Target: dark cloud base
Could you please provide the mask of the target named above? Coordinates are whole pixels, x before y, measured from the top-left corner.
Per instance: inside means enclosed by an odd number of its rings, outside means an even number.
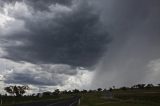
[[[10,45],[4,48],[7,53],[7,55],[3,58],[11,59],[17,61],[25,61],[37,64],[66,64],[77,67],[81,67],[90,68],[96,64],[101,57],[102,57],[106,50],[107,46],[111,39],[108,37],[108,33],[103,25],[100,21],[100,14],[96,13],[94,9],[86,3],[83,3],[76,8],[77,9],[70,11],[72,12],[64,13],[58,13],[56,17],[48,18],[50,19],[47,18],[43,20],[40,18],[38,19],[33,16],[34,17],[24,18],[20,18],[25,22],[25,26],[30,32],[28,33],[24,32],[16,33],[6,38],[7,40],[18,41],[23,42],[23,45]],[[48,6],[47,4],[51,2],[51,0],[46,0],[43,5]],[[31,2],[30,6],[34,7],[33,4],[36,5],[37,2],[33,2],[29,1]],[[34,11],[34,15],[38,15],[36,11]],[[45,14],[46,13],[40,10],[39,8],[39,12],[40,11]],[[37,1],[42,2],[42,0]],[[49,13],[52,14],[52,11]],[[39,6],[34,6],[37,7]]]

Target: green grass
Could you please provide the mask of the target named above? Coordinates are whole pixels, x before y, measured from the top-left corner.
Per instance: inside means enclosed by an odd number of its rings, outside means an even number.
[[[114,99],[106,99],[104,96],[104,92],[100,92],[86,93],[79,93],[80,96],[81,94],[81,105],[79,106],[160,106],[160,89],[132,89],[134,90],[129,89],[127,90],[113,90]],[[66,95],[52,96],[46,96],[41,98],[37,97],[28,97],[30,96],[22,97],[9,97],[3,98],[4,100],[5,105],[2,106],[11,106],[12,103],[13,105],[13,101],[14,99],[15,103],[26,103],[30,102],[43,101],[50,100],[50,99],[58,101],[65,100],[65,99],[70,97],[74,95],[75,94],[64,94]]]
[[[57,101],[62,101],[66,99],[72,97],[69,95],[62,95],[64,96],[60,95],[62,96],[45,96],[40,98],[35,96],[30,96],[16,97],[6,96],[8,97],[3,97],[2,101],[3,99],[3,105],[0,105],[1,106],[12,106],[13,104],[17,104],[30,103],[35,102],[46,101],[50,100]]]
[[[113,91],[114,97],[113,99],[109,99],[103,98],[103,92],[99,93],[93,93],[83,94],[81,98],[81,106],[160,106],[160,92],[158,91],[154,92],[156,91],[150,90],[138,90],[126,91],[120,90],[122,91]]]

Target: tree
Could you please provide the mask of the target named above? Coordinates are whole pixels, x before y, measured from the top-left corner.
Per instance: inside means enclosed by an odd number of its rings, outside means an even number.
[[[87,93],[87,90],[82,90],[81,93]]]
[[[10,87],[5,87],[4,90],[8,93],[12,95],[14,95],[14,93],[13,86],[8,86]]]
[[[78,93],[81,92],[77,89],[75,89],[71,92],[76,93]]]
[[[145,84],[139,84],[138,83],[137,88],[142,89],[145,87]]]
[[[126,89],[127,91],[127,87],[123,86],[125,87],[121,87],[120,89],[125,91]]]
[[[109,90],[111,93],[113,89],[111,88],[109,88]]]
[[[106,87],[103,91],[103,92],[107,92],[107,91]]]
[[[72,94],[72,91],[70,90],[69,89],[68,94]]]
[[[65,90],[61,93],[66,94],[68,94],[68,92],[69,91]]]
[[[94,92],[94,90],[90,90],[87,92],[92,93]]]
[[[43,96],[51,96],[53,94],[51,92],[47,91],[48,92],[43,92]]]
[[[148,84],[147,83],[146,88],[153,88],[155,86],[152,84]]]
[[[27,92],[25,91],[30,89],[29,88],[28,86],[8,86],[10,87],[5,87],[4,90],[8,93],[12,95],[21,96],[25,93]]]
[[[130,88],[132,89],[137,88],[137,85],[134,85]]]
[[[102,91],[102,88],[98,88],[97,91],[100,91],[98,92]]]
[[[57,89],[52,93],[55,95],[59,95],[60,94],[60,90],[58,89]]]

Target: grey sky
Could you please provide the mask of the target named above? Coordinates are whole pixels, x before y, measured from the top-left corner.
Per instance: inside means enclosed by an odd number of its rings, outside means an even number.
[[[8,84],[12,83],[17,84],[29,84],[33,85],[60,86],[66,88],[63,86],[69,85],[81,88],[81,84],[84,86],[83,81],[87,80],[91,81],[85,85],[85,88],[109,87],[114,85],[118,86],[131,85],[138,83],[159,83],[158,81],[160,77],[160,22],[160,0],[86,0],[63,0],[60,2],[56,0],[38,0],[34,3],[33,0],[15,0],[9,1],[1,0],[0,25],[0,49],[1,63],[6,65],[10,69],[14,68],[15,70],[11,72],[1,73],[5,78],[4,83]],[[8,70],[2,64],[0,70]],[[78,77],[77,83],[72,80]],[[17,66],[21,65],[25,68],[22,69]],[[23,75],[25,79],[21,79]],[[11,61],[7,63],[6,61]]]
[[[109,45],[108,51],[104,57],[100,65],[97,69],[98,70],[94,78],[93,85],[96,86],[106,87],[115,85],[119,86],[128,85],[132,85],[136,83],[159,83],[160,70],[154,71],[154,68],[157,68],[158,66],[150,68],[148,66],[153,60],[157,62],[154,64],[159,64],[157,60],[160,58],[160,29],[160,11],[159,13],[160,7],[160,1],[158,0],[106,0],[108,1],[103,0],[99,5],[102,10],[103,15],[102,17],[108,28],[110,28],[109,32],[114,38],[113,42]],[[105,3],[109,3],[112,6],[105,6]]]

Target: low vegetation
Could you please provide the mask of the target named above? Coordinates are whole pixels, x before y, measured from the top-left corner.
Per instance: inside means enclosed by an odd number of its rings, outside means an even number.
[[[25,91],[31,89],[27,86],[10,86],[5,88],[6,92],[11,95],[0,95],[1,99],[1,105],[4,106],[12,106],[13,104],[26,103],[30,103],[40,101],[47,101],[51,100],[56,102],[57,101],[62,101],[71,97],[77,95],[81,96],[81,102],[80,106],[160,106],[160,85],[159,83],[156,87],[152,84],[136,84],[138,85],[134,85],[131,87],[127,87],[115,88],[115,86],[107,90],[107,89],[98,88],[97,90],[84,90],[80,91],[77,89],[70,91],[72,90],[66,91],[68,90],[62,91],[61,91],[58,89],[57,89],[53,92],[45,92],[36,94],[28,95],[24,95]]]

